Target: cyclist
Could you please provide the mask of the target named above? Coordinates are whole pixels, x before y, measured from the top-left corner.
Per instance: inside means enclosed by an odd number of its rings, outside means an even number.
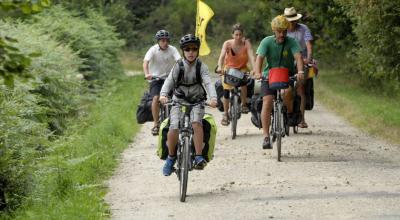
[[[312,53],[313,55],[312,46],[312,42],[313,38],[309,28],[304,24],[297,22],[302,18],[302,14],[297,13],[294,7],[285,8],[284,15],[290,23],[287,34],[287,36],[294,38],[298,41],[301,47],[301,53],[303,60],[303,64],[308,64],[312,62]],[[307,128],[308,126],[305,120],[305,90],[304,85],[305,81],[300,81],[297,85],[297,92],[301,98],[301,103],[300,107],[302,119],[298,126],[301,128]],[[290,115],[289,118],[290,120]]]
[[[200,103],[206,99],[207,93],[211,99],[210,106],[215,108],[217,104],[217,96],[214,86],[211,82],[207,65],[201,62],[198,57],[199,53],[200,42],[199,38],[191,34],[187,34],[180,39],[180,47],[183,52],[183,76],[179,77],[182,72],[181,71],[179,62],[176,63],[167,78],[160,92],[160,100],[164,105],[168,100],[167,96],[170,91],[173,90],[173,95],[172,99],[181,102],[192,103],[190,104]],[[173,171],[173,167],[176,160],[176,145],[179,137],[179,120],[181,112],[179,106],[176,105],[171,107],[170,118],[170,125],[167,137],[168,155],[166,162],[163,168],[163,174],[168,177]],[[204,113],[204,106],[198,105],[192,108],[191,116],[193,132],[194,132],[193,139],[196,155],[194,169],[203,169],[206,165],[206,161],[202,155],[203,141],[203,135],[202,120]],[[201,82],[198,82],[196,67],[199,61],[201,65],[200,68]],[[203,83],[207,91],[204,90]]]
[[[249,70],[246,64],[250,61],[251,66],[254,68],[254,57],[253,53],[252,46],[249,40],[244,38],[244,30],[240,24],[235,24],[232,28],[232,39],[225,41],[222,47],[218,62],[217,73],[222,72],[222,67],[239,69],[242,72],[248,72]],[[224,112],[221,124],[225,126],[229,125],[229,101],[230,91],[233,87],[223,82],[224,95],[223,104]],[[247,104],[247,82],[243,81],[241,85],[241,93],[242,113],[248,113],[249,111]],[[222,77],[222,83],[224,80]]]
[[[160,109],[159,102],[159,94],[164,81],[175,62],[181,58],[181,57],[177,49],[173,46],[169,44],[170,39],[170,35],[168,31],[164,30],[159,30],[155,35],[155,39],[157,40],[157,44],[154,45],[146,52],[143,63],[143,68],[146,80],[150,80],[150,93],[153,97],[152,104],[152,114],[154,121],[154,125],[151,131],[153,135],[158,135],[159,129],[159,113]]]
[[[255,68],[255,78],[260,79],[262,75],[268,78],[268,71],[273,67],[278,67],[280,58],[282,59],[281,66],[289,69],[289,72],[292,76],[296,70],[294,61],[296,60],[297,68],[298,69],[297,76],[297,80],[303,80],[304,76],[303,65],[300,52],[301,50],[297,41],[291,37],[287,37],[287,30],[289,23],[287,19],[283,15],[279,15],[272,20],[271,25],[274,35],[266,37],[261,41],[257,50],[257,54]],[[263,149],[271,149],[272,147],[269,135],[269,130],[273,100],[274,96],[276,96],[276,90],[269,89],[268,81],[263,80],[261,87],[263,98],[263,102],[261,116],[264,140],[262,145]],[[261,72],[264,59],[266,59],[266,65],[263,71]],[[288,99],[288,93],[285,93],[284,97],[284,101]],[[290,112],[289,107],[287,112]]]

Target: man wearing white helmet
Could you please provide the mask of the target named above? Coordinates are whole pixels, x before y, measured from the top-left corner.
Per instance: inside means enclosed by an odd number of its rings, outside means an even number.
[[[164,30],[159,30],[155,36],[156,41],[157,39],[157,44],[153,45],[147,52],[144,58],[143,65],[144,74],[146,79],[150,80],[150,93],[153,97],[152,104],[152,114],[154,121],[154,125],[151,131],[153,135],[158,135],[159,129],[159,113],[160,109],[159,100],[159,95],[164,82],[175,62],[179,60],[181,57],[177,49],[173,46],[169,45],[170,35],[168,31]]]

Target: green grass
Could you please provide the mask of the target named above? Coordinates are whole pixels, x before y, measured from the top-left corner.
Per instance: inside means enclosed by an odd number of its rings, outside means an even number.
[[[121,62],[124,67],[124,69],[131,71],[142,71],[143,69],[143,61],[146,51],[140,50],[142,51],[125,51],[121,52],[119,56]]]
[[[34,193],[28,198],[23,206],[10,218],[15,219],[105,219],[109,217],[108,208],[103,199],[106,193],[105,180],[111,176],[113,170],[116,166],[120,153],[128,146],[139,127],[136,122],[135,116],[136,108],[146,84],[141,76],[119,79],[110,85],[88,112],[87,116],[76,120],[70,128],[67,135],[52,146],[49,154],[40,162],[38,171],[33,175],[33,179],[36,183]]]
[[[374,136],[382,138],[394,143],[400,144],[400,102],[398,102],[398,95],[393,94],[393,97],[384,96],[382,92],[375,88],[368,88],[362,85],[357,78],[347,76],[343,74],[331,71],[322,71],[315,82],[315,90],[316,98],[329,108],[344,117],[354,125]]]

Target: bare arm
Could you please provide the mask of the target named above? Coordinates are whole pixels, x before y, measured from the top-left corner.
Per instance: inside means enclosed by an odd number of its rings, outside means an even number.
[[[307,51],[307,62],[311,62],[312,61],[313,53],[312,49],[312,45],[311,41],[307,41],[306,43]]]
[[[304,79],[303,62],[302,57],[300,53],[300,52],[294,54],[294,59],[295,57],[298,72],[297,73],[297,78],[300,82],[301,81]]]
[[[151,79],[151,75],[149,71],[149,61],[145,60],[143,62],[143,69],[145,76],[145,78],[149,80]]]
[[[260,79],[261,78],[262,74],[261,72],[264,59],[264,57],[260,55],[257,55],[255,64],[254,68],[255,76],[256,79]]]
[[[255,58],[253,54],[254,54],[253,51],[252,45],[249,40],[246,40],[247,47],[247,51],[249,59],[249,61],[253,71],[256,71],[254,70],[255,68]]]
[[[227,41],[225,41],[221,50],[220,55],[218,61],[217,73],[218,72],[220,72],[222,70],[223,66],[223,64],[225,57],[227,46],[228,42],[227,44]]]

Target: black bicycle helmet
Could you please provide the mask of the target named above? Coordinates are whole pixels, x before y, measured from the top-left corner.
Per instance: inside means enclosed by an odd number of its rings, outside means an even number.
[[[162,39],[168,39],[169,41],[170,37],[169,32],[165,30],[159,30],[155,35],[155,39],[159,40]]]
[[[199,48],[200,46],[200,39],[197,37],[191,34],[187,34],[181,38],[180,43],[180,48],[182,49],[189,44],[194,44],[198,46]]]

